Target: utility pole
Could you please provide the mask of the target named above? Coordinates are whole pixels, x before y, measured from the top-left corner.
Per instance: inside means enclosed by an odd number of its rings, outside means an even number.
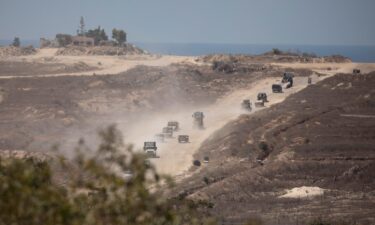
[[[79,36],[85,36],[85,24],[83,16],[81,16],[80,21],[79,29],[78,32],[77,32]]]

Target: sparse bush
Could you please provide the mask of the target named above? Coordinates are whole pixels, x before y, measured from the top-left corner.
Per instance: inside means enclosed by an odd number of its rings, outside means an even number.
[[[281,50],[277,48],[273,48],[272,51],[273,54],[278,55],[282,54],[282,51]]]
[[[52,162],[45,162],[35,159],[29,159],[25,160],[12,158],[0,159],[0,225],[22,224],[33,225],[129,225],[138,224],[142,225],[157,224],[207,224],[205,219],[202,220],[189,204],[179,202],[171,204],[170,200],[164,199],[158,192],[161,182],[168,183],[168,179],[157,174],[152,166],[145,166],[145,155],[133,152],[131,146],[125,146],[121,139],[121,134],[112,126],[106,130],[100,132],[101,143],[96,151],[90,151],[82,140],[77,148],[77,153],[73,160],[69,161],[60,156]],[[53,180],[54,174],[50,164],[58,163],[64,169],[75,168],[65,187],[57,185]],[[124,174],[128,174],[131,170],[131,177],[126,178]],[[151,186],[153,191],[149,192]]]
[[[259,143],[259,147],[262,151],[267,152],[268,152],[269,148],[267,143],[263,141]]]
[[[258,218],[252,218],[247,220],[246,225],[262,225],[264,224],[262,220]]]

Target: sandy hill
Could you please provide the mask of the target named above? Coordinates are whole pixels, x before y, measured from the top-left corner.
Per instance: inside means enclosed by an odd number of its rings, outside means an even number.
[[[284,102],[252,115],[244,115],[227,125],[205,141],[194,158],[202,160],[204,156],[209,156],[210,162],[199,167],[192,168],[193,175],[181,181],[179,186],[173,191],[175,196],[186,197],[204,202],[210,206],[205,210],[222,218],[243,219],[258,215],[270,224],[299,224],[295,221],[307,221],[313,218],[321,217],[334,220],[354,221],[363,224],[375,224],[375,218],[373,212],[375,197],[374,187],[375,155],[374,149],[375,143],[375,73],[365,75],[339,74],[307,88],[287,98]]]

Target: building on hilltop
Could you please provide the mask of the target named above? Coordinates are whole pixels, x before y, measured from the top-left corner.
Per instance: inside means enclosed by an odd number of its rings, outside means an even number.
[[[75,46],[94,46],[94,38],[83,36],[72,36],[72,44]]]

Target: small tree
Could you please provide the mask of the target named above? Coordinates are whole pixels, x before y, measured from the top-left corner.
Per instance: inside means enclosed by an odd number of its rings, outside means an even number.
[[[272,51],[272,53],[276,55],[279,55],[283,52],[281,50],[277,48],[273,48]]]
[[[114,28],[112,31],[112,38],[115,39],[119,46],[120,45],[121,45],[126,42],[127,38],[127,35],[125,31],[123,30],[118,30]]]
[[[19,37],[15,37],[13,41],[12,46],[16,47],[20,47],[21,43],[20,42],[20,38]]]
[[[64,47],[72,43],[72,36],[68,34],[57,34],[56,37],[57,42],[58,40],[59,46]]]
[[[95,38],[94,39],[95,45],[98,45],[100,41],[104,40],[108,40],[108,37],[105,32],[103,28],[102,30],[100,26],[98,26],[98,28],[91,30],[91,29],[87,31],[86,36],[89,37]]]

